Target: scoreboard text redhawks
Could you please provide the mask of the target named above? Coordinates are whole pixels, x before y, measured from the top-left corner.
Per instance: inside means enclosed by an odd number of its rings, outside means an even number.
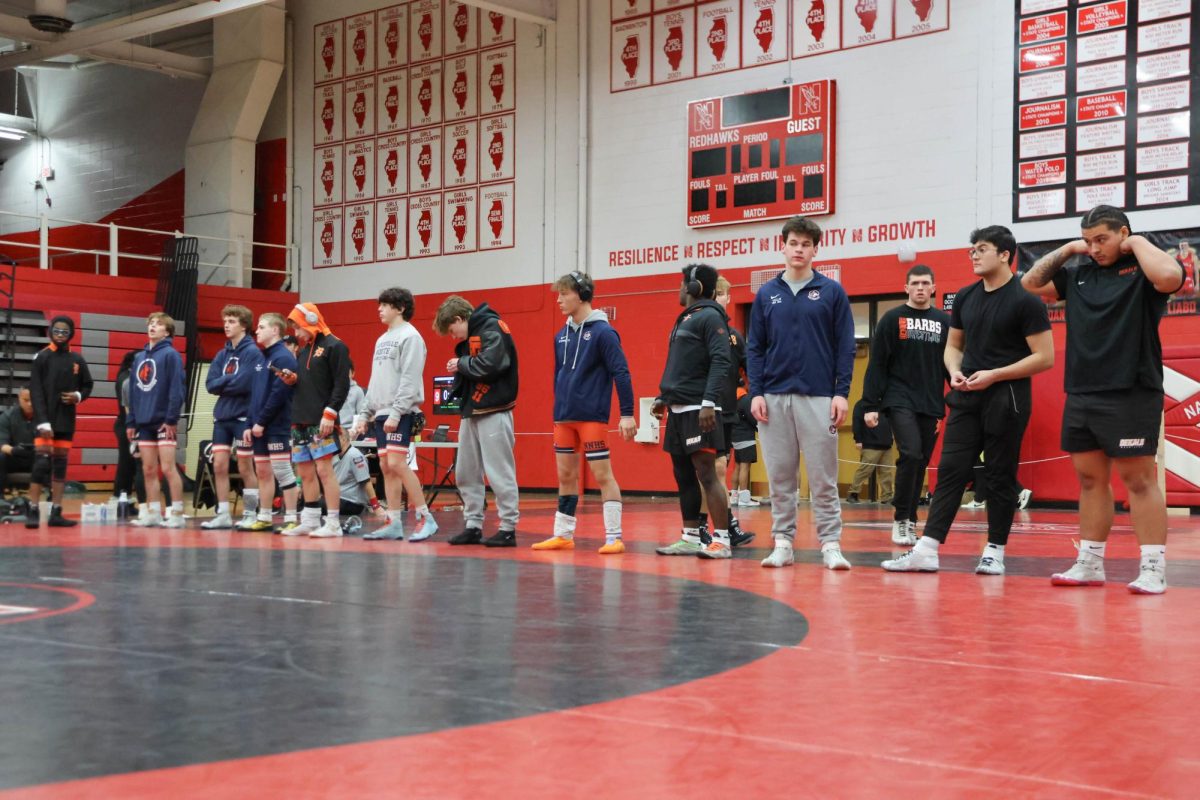
[[[687,225],[699,227],[783,218],[795,215],[822,215],[834,212],[835,81],[825,80],[688,103],[688,182]]]

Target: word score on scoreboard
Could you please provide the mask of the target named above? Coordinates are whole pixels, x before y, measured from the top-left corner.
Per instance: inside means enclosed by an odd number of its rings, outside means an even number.
[[[836,108],[836,81],[821,80],[736,95],[693,101],[688,105],[688,161],[687,226],[702,227],[777,219],[798,215],[822,215],[834,213],[834,179]]]

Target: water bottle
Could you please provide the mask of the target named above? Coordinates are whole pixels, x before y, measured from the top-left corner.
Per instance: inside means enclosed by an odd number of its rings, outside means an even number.
[[[131,503],[126,492],[121,492],[117,505],[116,519],[120,521],[125,521],[129,519],[131,515]]]

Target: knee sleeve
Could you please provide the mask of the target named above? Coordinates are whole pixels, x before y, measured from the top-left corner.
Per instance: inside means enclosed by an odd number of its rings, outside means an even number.
[[[31,472],[31,482],[41,485],[48,485],[51,480],[52,467],[51,462],[52,459],[50,453],[38,452],[35,455],[33,465]]]
[[[298,484],[290,461],[278,460],[273,459],[271,462],[273,473],[279,490],[284,491],[293,488]]]
[[[65,480],[66,476],[68,461],[68,456],[64,453],[55,453],[52,457],[52,473],[54,481],[61,482]]]

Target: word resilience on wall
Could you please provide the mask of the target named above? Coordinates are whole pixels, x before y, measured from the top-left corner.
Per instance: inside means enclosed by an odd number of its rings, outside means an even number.
[[[688,105],[688,180],[687,225],[697,227],[776,219],[797,215],[822,215],[834,213],[834,180],[836,83],[830,79],[693,102]]]

